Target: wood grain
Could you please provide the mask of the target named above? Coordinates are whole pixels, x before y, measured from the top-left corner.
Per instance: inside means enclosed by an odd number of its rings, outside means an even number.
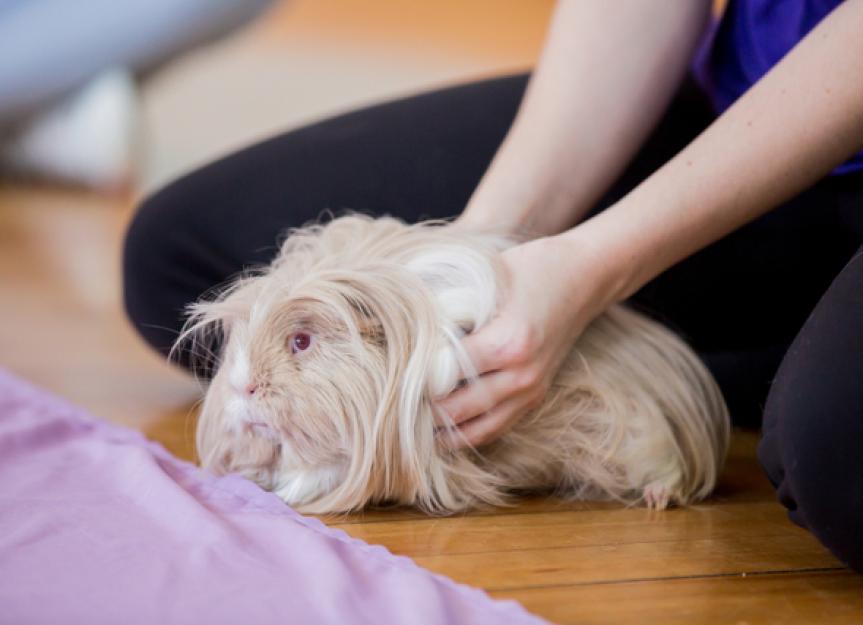
[[[528,609],[562,625],[640,625],[658,623],[665,625],[794,625],[798,624],[853,625],[863,622],[863,582],[859,576],[845,571],[809,571],[764,575],[731,575],[703,578],[635,580],[618,583],[547,587],[490,593],[495,597],[517,599]]]

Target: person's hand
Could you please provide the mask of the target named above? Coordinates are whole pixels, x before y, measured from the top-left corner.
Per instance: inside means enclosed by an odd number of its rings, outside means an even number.
[[[447,444],[457,447],[478,446],[491,442],[512,427],[527,412],[541,403],[559,369],[575,341],[588,323],[608,305],[602,278],[602,261],[586,246],[577,246],[563,237],[546,237],[521,244],[503,252],[501,256],[508,278],[502,304],[496,316],[478,331],[463,338],[462,344],[480,377],[451,393],[436,403],[436,418],[440,435]],[[462,437],[447,430],[453,423],[460,430]]]

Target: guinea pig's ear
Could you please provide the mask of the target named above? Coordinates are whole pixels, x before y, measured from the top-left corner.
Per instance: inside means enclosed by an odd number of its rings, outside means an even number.
[[[366,341],[382,347],[386,347],[386,334],[382,323],[380,319],[370,307],[360,300],[349,299],[349,303],[353,314],[355,326],[362,338]]]

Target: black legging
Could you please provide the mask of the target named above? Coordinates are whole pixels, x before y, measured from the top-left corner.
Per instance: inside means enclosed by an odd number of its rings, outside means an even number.
[[[758,453],[792,520],[808,528],[842,560],[863,571],[863,456],[858,449],[863,436],[863,193],[863,173],[825,179],[786,204],[668,270],[634,296],[631,303],[676,329],[697,350],[719,381],[736,423],[757,424],[764,412],[764,436]],[[129,230],[124,256],[125,302],[132,321],[150,344],[166,353],[182,324],[182,307],[250,265],[266,263],[275,255],[277,238],[285,229],[317,218],[322,211],[352,210],[397,216],[408,221],[455,216],[462,210],[510,125],[526,85],[526,76],[515,76],[443,90],[358,111],[288,133],[246,149],[181,178],[143,203]],[[714,119],[708,103],[691,83],[686,83],[640,154],[595,210],[613,202],[677,152]]]

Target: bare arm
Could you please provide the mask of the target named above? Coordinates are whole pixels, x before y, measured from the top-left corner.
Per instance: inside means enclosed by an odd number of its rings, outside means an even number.
[[[539,399],[582,329],[609,305],[625,298],[667,268],[807,188],[863,146],[863,0],[846,0],[710,127],[679,154],[611,208],[562,234],[534,240],[506,251],[503,258],[511,279],[507,300],[496,318],[475,335],[467,336],[464,345],[482,374],[480,381],[455,392],[441,402],[441,408],[456,421],[472,444],[482,444],[501,434]]]
[[[555,234],[575,224],[613,182],[652,130],[681,80],[696,43],[706,23],[710,2],[706,0],[629,0],[625,3],[596,0],[562,0],[557,6],[540,61],[532,77],[515,122],[459,221],[464,224],[505,226],[508,230],[540,235]]]
[[[624,299],[665,269],[806,189],[863,147],[863,0],[846,0],[804,39],[787,56],[691,144],[614,206],[562,236],[569,241],[587,242],[612,263],[615,284],[611,300]]]

